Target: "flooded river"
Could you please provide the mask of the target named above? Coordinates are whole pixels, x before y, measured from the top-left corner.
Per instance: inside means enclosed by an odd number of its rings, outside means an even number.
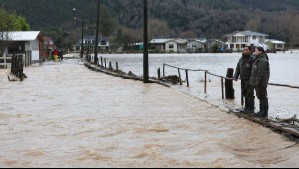
[[[225,76],[228,68],[236,69],[236,65],[241,56],[241,53],[232,53],[227,54],[150,54],[149,57],[150,77],[157,77],[157,69],[161,67],[161,73],[162,75],[163,63],[182,68],[193,69],[203,69],[218,75]],[[172,86],[175,88],[184,92],[218,105],[223,105],[232,108],[241,108],[241,90],[240,81],[234,82],[235,96],[235,100],[222,100],[221,87],[221,79],[213,76],[209,76],[208,91],[207,96],[204,92],[204,72],[189,72],[190,88],[187,88],[186,82],[181,86]],[[271,72],[270,83],[290,85],[293,86],[299,86],[299,51],[293,51],[293,54],[288,51],[284,53],[268,54],[270,59],[270,68]],[[294,89],[285,87],[269,86],[268,88],[270,108],[269,109],[269,116],[273,118],[290,118],[296,115],[299,117],[299,89]],[[118,54],[120,55],[113,54],[111,55],[100,55],[100,57],[107,58],[107,65],[111,61],[114,68],[115,61],[119,63],[119,68],[127,72],[131,71],[137,75],[143,75],[143,58],[142,54]],[[178,70],[167,66],[165,70],[165,75],[178,75]],[[186,79],[185,71],[181,71],[182,79]],[[259,111],[258,105],[259,105],[258,99],[256,99],[256,111]]]
[[[66,60],[61,63],[48,62],[41,65],[37,65],[24,69],[28,79],[22,82],[8,82],[5,70],[0,70],[0,167],[139,167],[292,167],[298,167],[299,145],[283,136],[250,121],[238,118],[173,88],[168,88],[155,84],[144,84],[140,82],[122,79],[91,71],[84,67],[81,61],[75,60]]]

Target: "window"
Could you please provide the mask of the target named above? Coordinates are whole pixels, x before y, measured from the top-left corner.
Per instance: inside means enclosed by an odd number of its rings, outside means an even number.
[[[101,41],[101,46],[106,46],[106,41]]]
[[[253,36],[254,41],[256,38],[256,36]]]
[[[230,48],[233,49],[234,48],[234,44],[230,44]]]
[[[169,47],[169,49],[174,49],[174,45],[172,44],[170,44]]]
[[[237,42],[237,41],[236,37],[232,37],[232,41],[233,43]]]
[[[241,48],[245,48],[246,46],[247,45],[243,44],[242,43]]]

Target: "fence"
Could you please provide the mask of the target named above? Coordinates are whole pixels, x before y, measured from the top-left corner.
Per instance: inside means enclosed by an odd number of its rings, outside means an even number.
[[[195,69],[189,69],[181,68],[170,65],[164,63],[163,66],[163,78],[162,80],[166,78],[165,74],[166,66],[177,69],[178,71],[178,75],[180,82],[181,86],[182,85],[181,76],[181,70],[183,70],[186,72],[186,76],[187,86],[188,88],[190,86],[189,81],[188,73],[189,71],[198,72],[204,72],[205,76],[204,83],[204,93],[207,94],[208,84],[207,75],[210,75],[221,79],[221,89],[222,99],[226,98],[227,99],[234,99],[235,97],[234,98],[233,80],[233,75],[234,69],[229,68],[227,71],[227,77],[222,76],[212,73],[207,70],[199,69],[193,70]],[[158,79],[161,80],[160,71],[160,67],[158,70]],[[225,90],[224,89],[224,83],[225,85]],[[224,90],[225,92],[225,94],[224,95]]]
[[[0,57],[0,68],[2,68],[6,69],[10,68],[11,64],[11,61],[12,57],[10,56],[5,55],[2,57]]]
[[[7,55],[2,56],[4,57],[0,57],[0,68],[2,68],[6,69],[11,68],[12,60],[12,58],[14,54],[9,54]],[[32,65],[32,56],[30,51],[26,51],[25,54],[17,54],[18,56],[22,55],[22,60],[25,67]]]

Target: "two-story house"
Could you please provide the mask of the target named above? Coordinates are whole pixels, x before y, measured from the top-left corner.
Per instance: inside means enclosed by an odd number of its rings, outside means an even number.
[[[234,34],[227,35],[228,40],[226,44],[228,47],[230,49],[234,51],[240,51],[247,46],[258,46],[262,47],[266,50],[268,50],[268,48],[265,42],[266,39],[269,35],[264,34],[247,30],[248,31],[244,31],[240,32],[239,31],[232,33]]]
[[[90,51],[88,52],[94,51],[95,44],[96,38],[96,36],[94,35],[87,35],[83,37],[83,47],[84,51]],[[98,50],[102,51],[109,50],[110,46],[110,43],[108,39],[103,37],[99,37]],[[73,46],[73,50],[76,51],[80,51],[81,49],[81,43],[82,39],[81,39],[74,45]]]

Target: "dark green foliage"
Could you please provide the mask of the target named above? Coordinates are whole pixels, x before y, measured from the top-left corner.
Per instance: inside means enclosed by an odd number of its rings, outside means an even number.
[[[170,36],[177,37],[188,34],[188,32],[194,32],[198,37],[215,38],[220,38],[225,39],[225,35],[238,30],[240,31],[249,29],[271,35],[270,38],[275,38],[286,41],[291,44],[295,45],[299,38],[299,33],[293,29],[299,26],[294,24],[299,23],[299,0],[150,0],[148,3],[149,19],[158,19],[167,23],[172,32],[162,37],[168,37]],[[0,7],[12,11],[16,11],[16,14],[25,17],[31,26],[31,30],[37,30],[48,31],[54,27],[58,27],[69,33],[75,29],[79,32],[81,24],[73,20],[74,16],[85,19],[87,23],[96,23],[97,0],[0,0]],[[107,36],[111,35],[120,28],[128,28],[134,30],[138,30],[142,29],[143,13],[143,0],[102,0],[102,4],[108,8],[102,9],[102,21],[101,32]],[[142,31],[137,31],[134,37],[127,37],[123,30],[123,39],[133,39],[136,41],[141,41]],[[72,9],[74,8],[78,9],[77,14]],[[293,20],[286,19],[291,17]]]

